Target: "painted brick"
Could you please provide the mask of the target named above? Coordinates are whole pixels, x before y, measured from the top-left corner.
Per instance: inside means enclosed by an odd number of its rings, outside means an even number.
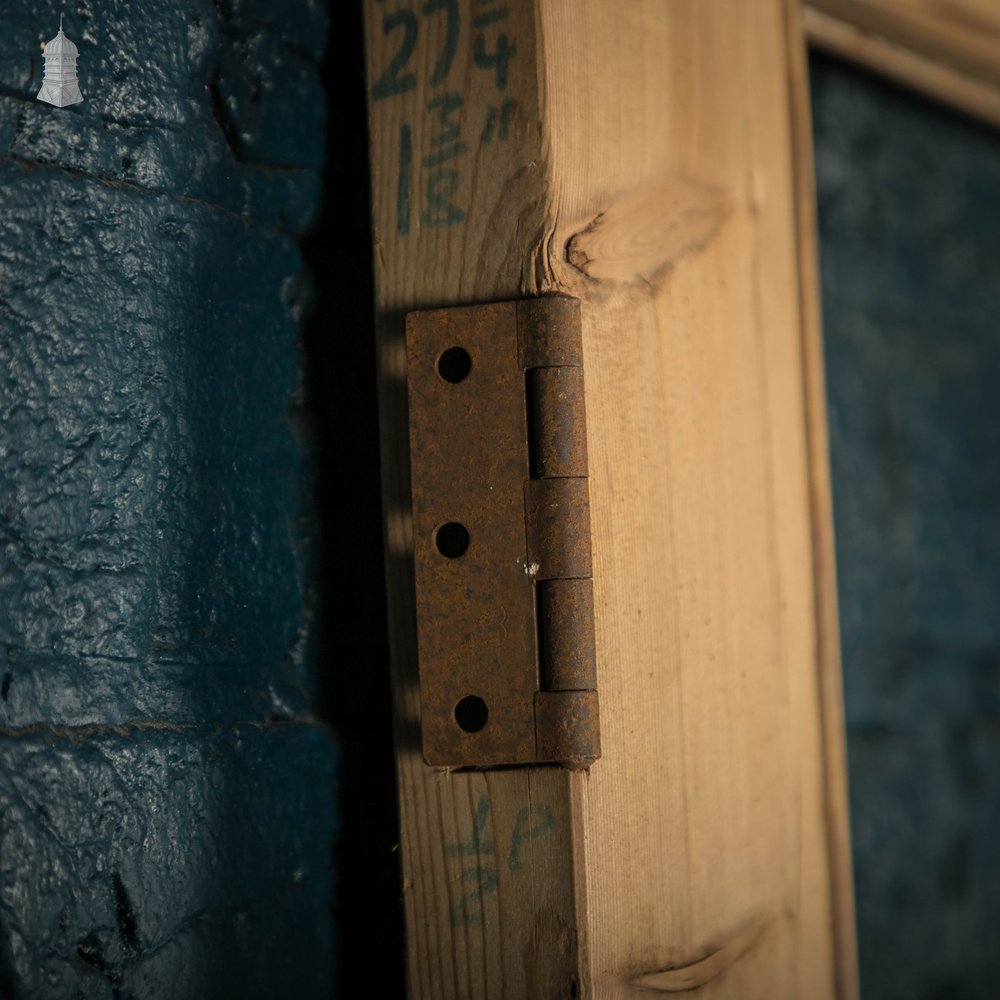
[[[315,479],[299,354],[312,293],[298,246],[318,214],[327,107],[319,74],[327,32],[326,6],[316,2],[79,2],[66,11],[65,33],[78,45],[83,104],[60,110],[35,100],[42,73],[41,42],[55,35],[62,7],[51,0],[0,3],[0,997],[327,997],[333,985],[332,866],[338,756],[336,740],[314,721]]]

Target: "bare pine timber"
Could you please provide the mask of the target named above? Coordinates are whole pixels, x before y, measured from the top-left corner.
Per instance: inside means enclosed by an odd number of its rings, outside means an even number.
[[[553,0],[504,4],[366,0],[382,447],[410,993],[417,998],[625,997],[695,990],[701,997],[853,997],[855,992],[833,572],[814,268],[806,91],[797,3],[726,0]],[[586,773],[543,768],[472,772],[436,771],[421,762],[412,572],[403,316],[412,309],[560,293],[582,299],[603,757]]]
[[[808,0],[809,5],[867,32],[871,32],[940,64],[951,66],[965,74],[1000,86],[1000,7],[992,0]]]
[[[810,0],[805,10],[805,26],[810,44],[857,63],[994,125],[1000,125],[1000,5],[993,0]]]
[[[857,947],[852,875],[842,679],[840,668],[840,643],[825,386],[824,381],[818,257],[818,233],[806,48],[793,43],[789,48],[790,88],[796,223],[798,236],[800,295],[811,501],[818,664],[823,737],[825,816],[829,847],[837,996],[848,996],[857,994]],[[789,39],[802,38],[802,9],[795,1],[786,4]]]

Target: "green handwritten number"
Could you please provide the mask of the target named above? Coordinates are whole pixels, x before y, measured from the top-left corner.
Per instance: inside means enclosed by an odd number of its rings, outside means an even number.
[[[400,10],[385,16],[383,20],[383,32],[387,37],[397,27],[403,27],[403,35],[400,47],[384,72],[373,85],[372,92],[373,100],[378,100],[406,92],[416,87],[416,76],[413,72],[400,76],[400,71],[407,65],[416,47],[418,30],[418,22],[414,12],[407,10]]]
[[[492,142],[495,136],[501,141],[506,141],[510,130],[510,122],[514,107],[514,103],[511,98],[505,98],[498,112],[496,107],[491,104],[487,106],[486,122],[481,137],[481,143],[486,144]]]
[[[446,15],[446,30],[444,44],[434,70],[429,79],[429,83],[433,86],[437,86],[445,80],[454,60],[458,45],[460,30],[460,13],[457,0],[427,0],[421,12],[427,16],[439,11],[444,11]]]
[[[399,169],[397,184],[397,230],[400,235],[404,236],[409,234],[410,226],[410,178],[412,162],[412,137],[410,123],[402,123],[400,131],[400,146]]]
[[[490,810],[490,802],[486,794],[481,794],[477,804],[477,808],[472,837],[469,842],[463,842],[446,845],[446,857],[454,857],[468,855],[493,854],[493,841],[483,840],[481,835],[485,832]]]
[[[492,53],[488,52],[485,34],[480,33],[476,36],[474,44],[474,61],[476,66],[482,69],[493,69],[495,73],[495,81],[497,89],[502,91],[506,89],[508,78],[508,64],[516,53],[516,46],[511,44],[506,34],[500,34],[496,40],[496,50]]]
[[[451,926],[481,926],[483,919],[483,899],[498,889],[498,879],[496,871],[491,867],[468,867],[462,870],[460,881],[465,882],[475,880],[475,886],[463,895],[450,907],[449,914]]]
[[[476,16],[473,20],[474,27],[478,28],[482,28],[504,20],[509,16],[509,8],[503,7],[487,11]]]
[[[457,899],[449,911],[451,926],[480,926],[483,918],[483,898],[497,890],[499,882],[497,872],[491,863],[481,867],[477,865],[464,868],[459,879],[462,883],[475,880],[476,885]],[[447,857],[492,855],[494,849],[492,841],[482,839],[486,831],[490,810],[490,801],[484,793],[478,799],[471,840],[447,845],[445,851]]]
[[[449,92],[436,96],[427,102],[426,107],[427,111],[439,111],[438,118],[442,131],[431,140],[436,147],[459,140],[459,121],[453,117],[465,102],[463,98],[458,92]]]
[[[511,844],[508,860],[508,868],[512,874],[520,870],[522,863],[522,850],[525,843],[538,837],[549,831],[554,826],[554,818],[550,809],[544,805],[534,805],[520,809],[518,814],[511,840]]]
[[[421,214],[422,224],[429,227],[445,227],[462,222],[465,217],[464,210],[454,204],[453,199],[459,184],[459,172],[452,168],[440,167],[428,175],[426,189],[427,206]]]
[[[479,926],[483,923],[484,899],[499,890],[499,879],[495,865],[491,862],[466,866],[456,880],[462,883],[475,883],[448,908],[451,926]],[[539,804],[521,808],[518,812],[511,837],[507,866],[512,875],[521,870],[524,845],[550,831],[556,824],[551,810],[547,805]],[[448,844],[445,849],[446,856],[450,858],[473,855],[479,857],[494,854],[494,842],[482,839],[488,823],[490,804],[488,797],[483,794],[478,799],[471,840],[467,842]]]

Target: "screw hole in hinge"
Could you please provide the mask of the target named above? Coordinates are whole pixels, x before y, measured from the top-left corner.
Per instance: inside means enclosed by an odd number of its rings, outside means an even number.
[[[466,528],[458,522],[447,522],[436,530],[435,537],[435,543],[440,553],[450,559],[460,558],[467,550],[470,543],[470,535]]]
[[[488,707],[483,699],[477,696],[471,695],[461,699],[455,707],[454,712],[455,719],[461,729],[468,733],[475,733],[480,731],[486,726],[489,715]]]
[[[449,383],[456,384],[461,382],[469,375],[472,365],[472,359],[468,352],[460,347],[453,347],[444,351],[437,360],[437,370],[442,379]]]

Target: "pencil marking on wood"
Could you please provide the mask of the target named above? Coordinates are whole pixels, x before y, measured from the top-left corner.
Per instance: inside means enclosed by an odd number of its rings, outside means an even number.
[[[465,866],[451,880],[472,886],[451,904],[449,915],[451,926],[480,926],[483,918],[482,900],[498,891],[500,884],[497,864],[494,860],[494,841],[483,839],[490,816],[490,800],[486,794],[480,794],[474,818],[472,835],[468,841],[446,844],[445,851],[446,858],[473,857],[476,861]],[[549,833],[555,825],[554,814],[548,805],[533,803],[518,810],[513,826],[506,855],[506,867],[510,875],[516,875],[523,869],[525,845]]]
[[[425,17],[439,11],[445,12],[447,20],[445,40],[438,60],[434,70],[429,79],[430,85],[436,86],[442,83],[446,78],[454,60],[458,45],[461,19],[458,0],[430,0],[422,7],[422,12]]]
[[[412,162],[412,144],[411,129],[409,124],[403,123],[400,128],[400,144],[399,167],[397,186],[397,229],[400,235],[408,235],[410,228],[410,178]]]
[[[756,945],[771,924],[771,920],[757,919],[744,927],[718,947],[692,962],[640,975],[632,980],[632,986],[641,991],[664,993],[678,993],[698,989],[721,975]]]
[[[500,107],[499,114],[497,108],[491,104],[487,106],[487,116],[480,142],[484,145],[490,143],[496,135],[501,142],[508,138],[511,115],[515,104],[510,98],[506,98]],[[499,127],[496,126],[499,117]]]
[[[481,33],[476,36],[474,47],[474,63],[478,68],[494,71],[496,88],[501,91],[506,90],[508,79],[508,66],[510,61],[516,53],[516,46],[511,43],[507,35],[502,33],[496,37],[496,47],[493,52],[489,52],[486,36]]]
[[[398,27],[404,28],[399,48],[384,71],[372,86],[372,100],[380,100],[414,89],[417,84],[416,75],[412,72],[401,76],[400,73],[408,63],[417,44],[418,22],[413,12],[403,9],[386,15],[383,20],[383,33],[388,36]]]
[[[468,842],[448,844],[445,851],[447,857],[452,857],[470,855],[476,856],[493,854],[493,842],[480,839],[485,830],[490,810],[490,803],[488,798],[485,794],[481,794],[478,801],[472,837]]]
[[[551,811],[548,806],[533,804],[529,807],[524,807],[519,811],[511,839],[511,845],[508,857],[508,869],[512,875],[520,870],[522,865],[522,851],[525,843],[543,835],[551,829],[554,823],[554,819]]]
[[[427,134],[432,149],[416,159],[424,174],[418,172],[417,185],[423,187],[423,206],[418,218],[423,227],[452,227],[465,222],[467,209],[461,202],[466,155],[473,149],[471,142],[461,140],[466,93],[453,90],[435,93],[423,106],[430,117],[424,121],[430,128],[421,129],[417,121],[416,135]],[[436,90],[445,85],[456,61],[462,39],[461,9],[457,0],[427,0],[419,9],[421,17],[405,6],[382,17],[382,32],[388,38],[401,32],[395,52],[370,89],[373,102],[402,96],[418,87],[417,73],[408,70],[426,34],[426,22],[442,13],[445,17],[444,36],[432,71],[427,78],[427,87]],[[479,29],[472,43],[472,64],[492,75],[495,91],[506,91],[511,62],[518,49],[505,32],[491,35]],[[397,184],[397,232],[402,237],[410,234],[414,122],[405,119],[400,125],[400,151]],[[480,134],[480,145],[508,139],[515,102],[506,96],[498,107],[491,103],[472,109],[477,118],[482,111],[485,123]],[[510,16],[510,9],[502,6],[475,17],[474,28],[486,29],[503,24]],[[469,80],[459,85],[469,92]],[[431,132],[435,123],[440,131]]]

